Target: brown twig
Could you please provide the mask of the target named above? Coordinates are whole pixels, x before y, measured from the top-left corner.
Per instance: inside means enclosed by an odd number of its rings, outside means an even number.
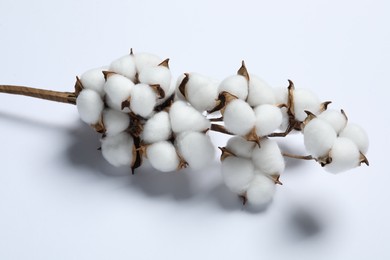
[[[73,92],[63,92],[41,89],[34,88],[22,86],[8,85],[0,85],[0,93],[3,93],[21,95],[28,96],[36,98],[59,102],[76,105],[76,94]]]
[[[314,160],[314,158],[310,155],[305,156],[301,155],[290,154],[288,153],[283,152],[282,155],[285,157],[293,158],[295,159],[310,160]]]

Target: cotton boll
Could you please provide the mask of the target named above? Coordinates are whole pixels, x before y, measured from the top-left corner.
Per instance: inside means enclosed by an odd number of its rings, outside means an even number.
[[[325,166],[325,170],[326,170],[332,173],[339,173],[359,166],[360,160],[360,153],[358,148],[353,141],[344,137],[340,137],[336,139],[330,152],[331,162]]]
[[[145,66],[139,73],[138,80],[142,83],[150,85],[157,85],[157,84],[164,90],[165,94],[169,92],[170,88],[171,78],[171,73],[168,67],[160,66],[151,67]]]
[[[186,75],[185,74],[181,74],[178,78],[176,82],[175,89],[175,100],[186,100],[186,99],[182,93],[181,92],[179,88],[179,87],[184,79],[185,79]]]
[[[285,166],[285,162],[278,145],[276,141],[268,139],[264,139],[260,142],[260,146],[255,146],[252,155],[252,159],[257,169],[265,174],[271,175],[275,174],[279,174],[284,171]]]
[[[112,109],[108,108],[106,108],[103,112],[103,123],[106,131],[105,134],[111,136],[119,134],[121,132],[125,131],[128,127],[130,123],[130,118],[128,114]]]
[[[283,116],[281,110],[277,107],[273,105],[265,104],[263,105],[257,106],[254,110],[256,117],[256,122],[255,124],[256,128],[256,132],[258,136],[265,136],[271,134],[281,126],[283,120]]]
[[[260,78],[256,76],[251,74],[250,76],[248,94],[247,101],[249,105],[253,107],[258,106],[264,104],[275,104],[275,96],[272,88],[265,81]]]
[[[119,134],[112,136],[107,136],[101,140],[101,149],[103,157],[111,164],[116,167],[123,166],[131,166],[133,161],[133,144],[134,146],[133,138],[128,134],[123,132]]]
[[[310,154],[316,158],[326,156],[333,145],[337,137],[337,135],[333,127],[327,122],[323,120],[318,118],[314,118],[306,124],[303,131],[304,139],[304,144],[307,150]]]
[[[275,100],[275,104],[287,104],[288,102],[288,89],[285,87],[277,87],[273,88],[273,89]]]
[[[265,206],[272,201],[273,198],[276,190],[276,186],[273,180],[266,176],[261,174],[256,174],[249,186],[246,192],[246,197],[248,205],[256,207],[260,207]]]
[[[177,170],[180,162],[180,160],[176,152],[176,150],[172,143],[165,141],[160,141],[147,146],[146,153],[148,159],[153,168],[163,172],[167,172]]]
[[[304,89],[295,89],[293,93],[294,100],[294,104],[295,118],[299,121],[304,121],[304,119],[308,116],[305,112],[305,110],[312,112],[313,114],[317,114],[319,113],[321,104],[317,96],[308,90]]]
[[[222,161],[222,175],[225,185],[233,192],[237,194],[242,195],[248,188],[251,182],[254,177],[254,166],[251,160],[234,156],[230,156]]]
[[[198,111],[183,101],[177,101],[172,104],[169,112],[170,120],[173,132],[178,133],[186,131],[202,131],[208,129],[210,126],[210,121]]]
[[[106,93],[106,99],[107,103],[110,107],[119,111],[128,112],[130,111],[128,110],[122,110],[122,102],[128,99],[129,98],[133,87],[134,87],[134,83],[132,81],[125,77],[121,75],[117,74],[113,74],[108,77],[105,84],[104,89]]]
[[[148,120],[146,122],[143,129],[141,137],[144,142],[147,143],[153,143],[161,141],[168,140],[171,135],[171,126],[168,112],[162,111],[155,114]]]
[[[247,79],[243,76],[239,75],[233,75],[223,80],[220,84],[218,88],[218,92],[220,93],[224,91],[225,91],[237,97],[242,100],[246,100],[246,99],[248,95],[248,83]]]
[[[101,72],[108,69],[106,67],[102,67],[100,68],[92,69],[87,71],[80,76],[80,80],[82,84],[83,88],[93,90],[100,94],[100,96],[102,96],[106,93],[104,93],[104,89],[105,79],[103,73]]]
[[[176,137],[175,144],[177,148],[179,153],[189,165],[192,169],[198,169],[202,168],[206,166],[214,159],[215,155],[215,149],[209,137],[205,134],[198,132],[185,132],[180,134]]]
[[[239,136],[235,136],[231,138],[230,138],[227,143],[226,148],[236,156],[250,159],[252,157],[252,153],[256,143],[249,141]]]
[[[339,137],[345,137],[351,140],[356,144],[360,151],[364,154],[368,151],[369,143],[368,135],[367,134],[364,129],[359,126],[359,125],[351,123],[349,123],[340,133]]]
[[[133,55],[134,59],[136,68],[138,73],[139,73],[143,72],[141,71],[148,67],[154,67],[159,65],[162,61],[163,60],[159,57],[153,54],[147,53],[136,53]]]
[[[185,86],[186,93],[186,97],[189,103],[197,110],[202,112],[206,110],[209,110],[215,107],[218,94],[218,85],[215,81],[208,77],[195,73],[190,73],[188,82]]]
[[[247,134],[252,130],[255,125],[256,118],[255,114],[253,110],[249,105],[249,104],[244,101],[239,99],[235,99],[229,103],[226,107],[223,115],[224,119],[225,126],[228,131],[235,134],[243,136]]]
[[[88,124],[97,124],[100,119],[102,111],[103,111],[104,105],[103,101],[100,96],[96,91],[89,89],[83,89],[79,94],[76,101],[78,112],[82,121],[83,121]]]
[[[346,116],[339,111],[331,109],[328,109],[326,110],[317,116],[318,118],[323,120],[329,123],[334,129],[336,133],[339,133],[345,127],[347,123],[347,119]]]
[[[131,55],[126,55],[112,62],[109,67],[109,71],[115,72],[128,78],[134,82],[135,81],[136,69],[135,61],[133,55],[129,54]]]
[[[157,100],[156,94],[152,88],[148,85],[144,84],[137,84],[132,88],[130,106],[131,111],[138,115],[145,118],[149,117],[152,113],[156,104],[156,98]]]
[[[289,116],[287,112],[287,108],[286,107],[282,107],[281,109],[280,107],[280,110],[282,114],[282,122],[279,128],[282,132],[286,131],[289,125],[290,121],[290,120]]]

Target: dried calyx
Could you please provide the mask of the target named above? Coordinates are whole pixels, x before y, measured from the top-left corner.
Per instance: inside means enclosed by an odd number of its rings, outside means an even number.
[[[257,207],[263,207],[271,202],[281,175],[285,168],[284,157],[316,161],[329,172],[336,173],[348,170],[368,162],[366,155],[368,148],[368,137],[364,130],[358,125],[350,123],[344,111],[328,109],[329,101],[321,102],[315,94],[305,89],[296,89],[291,79],[287,88],[279,89],[273,88],[266,82],[254,74],[249,73],[243,60],[237,73],[219,82],[209,77],[196,73],[184,73],[173,83],[168,59],[162,59],[155,55],[147,53],[134,53],[132,49],[129,54],[115,60],[108,66],[89,70],[76,79],[74,92],[59,92],[16,86],[0,85],[0,92],[25,95],[76,105],[81,119],[101,135],[101,151],[104,158],[112,165],[130,167],[133,173],[146,159],[157,171],[170,172],[189,167],[195,169],[206,167],[215,158],[215,149],[208,134],[211,130],[232,136],[224,147],[220,147],[223,181],[229,189],[243,199],[244,203]],[[296,155],[283,152],[273,137],[284,137],[293,131],[302,132],[307,155]]]

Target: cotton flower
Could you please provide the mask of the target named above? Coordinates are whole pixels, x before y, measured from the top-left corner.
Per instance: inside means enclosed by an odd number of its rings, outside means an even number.
[[[318,118],[323,120],[330,124],[334,129],[337,134],[341,132],[347,124],[347,118],[343,111],[339,111],[331,109],[328,109],[324,111],[317,116]]]
[[[111,164],[116,167],[123,166],[132,166],[134,157],[134,143],[133,138],[128,134],[123,132],[119,134],[112,136],[107,136],[101,139],[101,149],[103,157]]]
[[[344,137],[340,137],[335,140],[334,145],[333,145],[329,155],[331,159],[331,163],[324,166],[326,170],[332,173],[337,173],[345,171],[359,166],[360,162],[360,153],[358,148],[353,141]]]
[[[159,65],[162,61],[162,59],[156,55],[148,53],[137,53],[133,54],[136,70],[139,74],[141,72],[148,67],[155,67]]]
[[[218,92],[220,93],[225,91],[233,95],[242,100],[246,100],[246,99],[248,95],[248,82],[246,78],[244,76],[240,75],[233,75],[223,80],[220,84],[218,88]]]
[[[246,159],[251,159],[253,150],[256,144],[255,142],[248,141],[242,137],[238,136],[233,136],[235,137],[230,138],[227,143],[225,148],[235,155],[239,157],[248,158]]]
[[[340,137],[344,137],[349,139],[353,141],[357,146],[360,151],[364,154],[368,151],[369,143],[368,135],[367,134],[363,128],[356,124],[350,123],[340,132]]]
[[[258,77],[252,74],[249,77],[249,84],[247,101],[250,106],[254,107],[265,104],[275,104],[276,101],[274,93],[272,88],[265,81]]]
[[[256,174],[250,184],[246,192],[246,195],[247,203],[255,207],[261,207],[266,205],[271,202],[274,196],[276,188],[274,181],[267,176],[263,174]]]
[[[103,112],[103,124],[105,128],[105,134],[110,136],[119,134],[127,129],[130,123],[130,118],[128,114],[112,109],[108,108],[105,108]]]
[[[132,54],[128,54],[115,60],[111,63],[109,67],[109,71],[111,71],[126,77],[130,79],[131,81],[135,82],[135,77],[137,72],[135,63],[134,58]]]
[[[255,113],[248,103],[240,99],[236,99],[227,104],[223,114],[225,126],[228,131],[235,134],[243,136],[249,133],[253,129],[255,125],[256,119]]]
[[[313,157],[318,158],[322,157],[327,156],[337,137],[337,135],[334,129],[328,122],[323,120],[319,118],[315,118],[308,122],[305,126],[303,130],[304,138],[304,144],[307,150]]]
[[[215,155],[215,150],[213,145],[210,140],[209,136],[199,132],[185,132],[179,134],[176,138],[175,145],[179,153],[192,169],[199,169],[204,167],[208,165],[214,159]]]
[[[260,146],[255,146],[252,155],[252,160],[257,169],[265,174],[270,175],[277,175],[283,172],[285,167],[285,162],[278,145],[276,141],[269,139],[264,139],[260,141]]]
[[[158,85],[163,89],[164,93],[168,94],[169,90],[170,92],[171,74],[170,69],[164,66],[159,66],[149,67],[145,66],[139,73],[138,80],[142,83],[150,85]]]
[[[172,104],[169,113],[172,130],[177,133],[188,131],[204,131],[210,127],[210,122],[198,111],[183,101],[177,101]]]
[[[152,167],[160,171],[165,172],[173,171],[178,169],[180,163],[180,159],[177,154],[175,148],[171,142],[165,141],[160,141],[147,146],[146,150],[146,154],[149,161]]]
[[[230,156],[222,161],[222,175],[225,185],[233,192],[242,196],[248,188],[251,182],[254,177],[254,166],[251,160],[239,157],[234,156]]]
[[[104,106],[104,104],[100,96],[96,91],[89,89],[83,89],[79,94],[76,101],[78,112],[80,116],[80,117],[85,123],[90,124],[97,124],[100,119]]]
[[[256,107],[254,110],[256,116],[256,120],[255,124],[256,128],[256,132],[258,136],[265,136],[270,134],[276,130],[280,127],[283,121],[283,116],[280,108],[276,107],[277,106],[267,104],[263,104]]]
[[[157,100],[156,94],[152,88],[149,85],[140,83],[136,85],[131,89],[131,93],[130,108],[132,112],[145,118],[150,116],[152,113],[156,104],[156,100]]]
[[[104,96],[105,92],[104,91],[105,78],[102,72],[108,69],[106,68],[108,67],[103,67],[99,68],[93,69],[87,71],[80,76],[80,80],[82,84],[83,88],[93,90],[100,94],[100,96]]]
[[[109,73],[106,77],[106,82],[104,88],[106,95],[106,101],[108,106],[119,111],[129,112],[128,109],[123,110],[122,103],[127,100],[128,100],[131,94],[132,88],[134,87],[134,83],[129,79],[121,75]]]
[[[305,111],[309,111],[314,114],[318,114],[320,112],[321,104],[317,96],[310,91],[306,89],[295,89],[293,93],[294,97],[294,107],[295,117],[298,121],[302,121],[306,118],[307,114],[306,115]]]
[[[169,139],[172,133],[170,121],[168,112],[162,111],[155,114],[150,118],[146,122],[143,128],[142,134],[141,136],[142,140],[146,143],[153,143],[161,141],[164,141]]]

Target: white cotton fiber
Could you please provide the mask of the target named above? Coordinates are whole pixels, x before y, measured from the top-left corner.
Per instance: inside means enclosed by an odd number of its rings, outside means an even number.
[[[327,109],[318,115],[317,117],[329,123],[334,129],[336,133],[340,133],[341,130],[343,130],[347,123],[347,119],[345,115],[340,111],[332,109]]]
[[[295,117],[298,121],[302,121],[308,116],[305,112],[305,110],[312,112],[314,114],[318,114],[320,110],[321,105],[320,101],[315,94],[314,94],[310,91],[306,89],[295,89],[293,93],[294,101],[294,105]]]
[[[76,100],[77,107],[81,120],[88,124],[97,124],[100,119],[102,111],[103,111],[104,105],[103,101],[100,96],[96,91],[89,89],[83,89],[79,94]]]
[[[279,105],[280,104],[287,104],[288,102],[288,88],[286,87],[274,87],[276,88],[272,88],[274,93],[275,100],[275,104]]]
[[[232,156],[228,157],[222,161],[222,175],[225,185],[233,192],[242,196],[248,188],[251,182],[254,177],[254,166],[251,160],[243,158]]]
[[[172,143],[165,141],[159,141],[161,142],[154,143],[148,146],[147,145],[146,154],[148,159],[153,168],[163,172],[168,172],[177,170],[180,162],[180,160],[176,152],[176,150]]]
[[[255,145],[252,155],[252,159],[257,169],[265,174],[271,175],[276,174],[281,174],[284,170],[285,166],[285,162],[278,145],[276,141],[269,139],[263,139],[260,143],[260,147]]]
[[[169,113],[171,125],[173,132],[178,133],[186,131],[204,131],[210,127],[210,121],[198,111],[183,101],[175,101],[170,108]]]
[[[100,96],[104,96],[105,93],[104,90],[105,79],[103,74],[102,71],[107,70],[107,67],[103,67],[99,68],[93,69],[87,71],[80,76],[80,80],[82,84],[83,88],[93,90],[100,94]]]
[[[136,53],[133,55],[134,59],[136,68],[138,73],[141,73],[143,69],[147,68],[148,67],[154,67],[159,65],[163,60],[159,57],[153,54],[147,53]]]
[[[247,202],[248,204],[253,206],[258,207],[264,206],[271,202],[274,196],[276,190],[276,186],[273,180],[266,176],[261,174],[256,174],[249,186],[246,193]]]
[[[249,105],[253,107],[265,104],[275,104],[276,101],[274,93],[272,88],[269,86],[267,82],[256,76],[251,74],[250,76],[248,94],[247,101]]]
[[[331,162],[325,166],[325,170],[326,170],[332,173],[339,173],[359,166],[360,160],[360,153],[358,147],[354,143],[354,142],[347,138],[340,137],[336,139],[330,152]]]
[[[242,137],[240,136],[234,136],[228,140],[226,147],[228,151],[232,152],[236,156],[250,159],[252,157],[252,153],[254,148],[257,144],[254,142],[248,141]]]
[[[253,128],[255,126],[256,118],[255,114],[253,110],[249,105],[249,104],[244,101],[240,99],[235,99],[227,105],[223,115],[224,119],[225,126],[228,131],[235,134],[243,136],[249,133]]]
[[[337,137],[337,135],[333,127],[327,122],[323,120],[318,118],[314,118],[306,124],[303,130],[304,140],[304,144],[309,154],[316,158],[326,156],[333,145]]]
[[[130,118],[128,114],[113,109],[107,108],[103,110],[103,123],[106,130],[105,134],[110,136],[119,134],[121,132],[125,131],[128,127],[130,123]]]
[[[130,96],[134,83],[129,79],[124,76],[117,74],[113,74],[108,77],[105,84],[104,89],[106,93],[106,99],[107,103],[110,107],[119,111],[122,111],[122,102],[128,99]],[[128,112],[128,110],[123,110],[124,112]]]
[[[138,80],[142,83],[150,85],[158,85],[163,89],[165,94],[169,93],[171,82],[171,73],[169,69],[169,68],[162,66],[156,66],[152,67],[146,67],[142,70],[139,73]]]
[[[157,142],[162,141],[168,140],[172,134],[170,121],[168,112],[162,111],[153,115],[150,119],[146,121],[145,125],[144,125],[141,137],[144,142],[148,144]]]
[[[364,129],[358,125],[353,123],[349,123],[340,133],[339,137],[345,137],[351,140],[356,144],[360,151],[364,154],[368,151],[369,143],[368,135]]]
[[[113,61],[110,65],[109,67],[109,71],[115,72],[128,78],[134,82],[135,81],[136,69],[135,63],[133,55],[129,54],[122,57]]]
[[[148,85],[144,84],[136,84],[132,89],[131,94],[130,109],[136,114],[141,116],[142,117],[146,118],[150,116],[154,110],[156,103],[157,98],[156,94],[152,88]]]
[[[220,84],[218,88],[218,92],[220,93],[224,91],[225,91],[237,97],[242,100],[246,100],[246,99],[248,95],[248,83],[247,79],[243,76],[239,75],[233,75],[223,80]]]
[[[218,84],[212,79],[208,77],[195,73],[190,73],[188,82],[185,86],[186,93],[186,97],[189,103],[197,110],[202,112],[206,110],[210,110],[215,107],[218,94]]]
[[[256,132],[258,136],[265,136],[271,134],[281,126],[283,120],[283,116],[280,108],[277,107],[273,105],[268,104],[264,104],[264,105],[257,106],[254,110],[256,117],[256,122],[255,124],[256,128]]]
[[[197,132],[185,132],[178,135],[175,141],[175,145],[177,148],[179,153],[189,165],[192,169],[198,169],[202,168],[206,166],[214,160],[215,156],[215,149],[210,139],[210,137],[203,133]]]
[[[123,166],[131,166],[133,159],[133,138],[128,134],[123,132],[119,134],[114,136],[107,136],[101,139],[101,148],[103,157],[111,164],[116,167]]]

